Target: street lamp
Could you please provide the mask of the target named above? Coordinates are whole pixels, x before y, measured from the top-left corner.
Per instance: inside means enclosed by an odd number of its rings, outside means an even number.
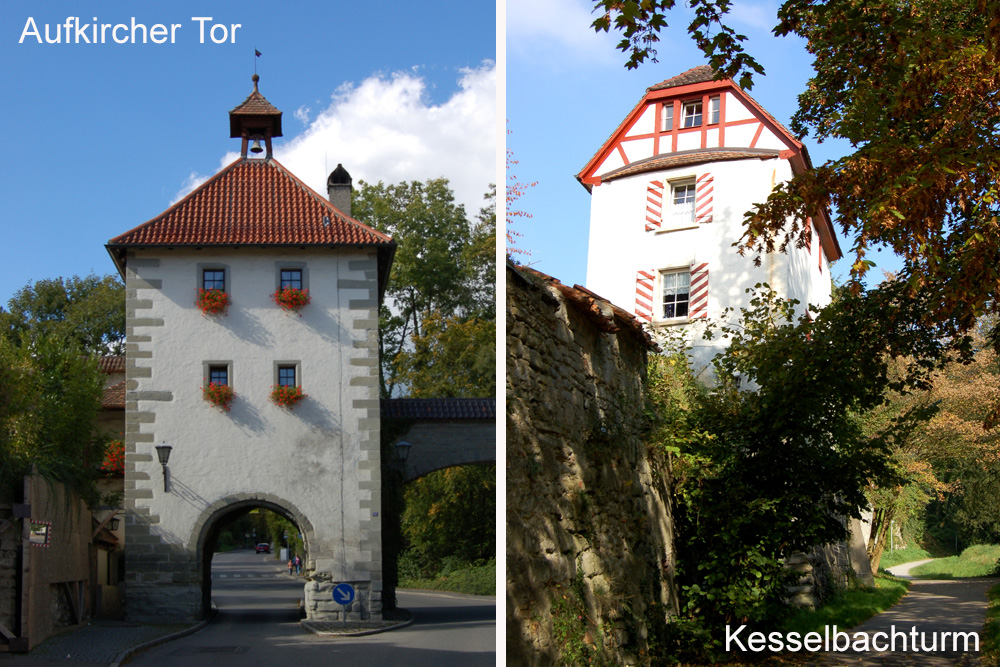
[[[164,483],[164,492],[168,492],[167,477],[167,465],[172,448],[173,447],[164,444],[156,446],[157,455],[163,469]]]
[[[405,441],[400,441],[395,444],[396,457],[398,461],[405,462],[408,458],[412,444]]]

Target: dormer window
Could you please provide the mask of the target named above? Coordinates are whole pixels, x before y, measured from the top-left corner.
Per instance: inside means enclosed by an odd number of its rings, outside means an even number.
[[[720,121],[720,107],[721,105],[720,96],[716,95],[711,97],[709,100],[709,115],[708,124],[718,124]]]
[[[663,105],[662,118],[662,131],[668,131],[673,129],[673,120],[674,110],[672,101]]]
[[[684,102],[682,109],[682,127],[687,128],[700,126],[702,122],[703,105],[701,100]]]

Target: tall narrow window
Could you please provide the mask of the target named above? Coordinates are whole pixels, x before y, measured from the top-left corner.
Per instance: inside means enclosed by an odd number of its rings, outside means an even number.
[[[683,118],[682,125],[684,128],[697,127],[702,124],[703,105],[701,100],[691,101],[683,103]]]
[[[296,366],[278,366],[278,385],[281,386],[293,387],[297,386],[296,379]]]
[[[222,269],[203,269],[203,283],[202,287],[207,290],[212,289],[216,289],[225,291],[225,271]]]
[[[720,96],[712,96],[709,101],[709,117],[708,124],[718,124],[720,121]]]
[[[673,106],[673,102],[668,102],[663,105],[662,120],[662,131],[667,131],[672,130],[673,124],[673,117],[674,111]]]
[[[695,183],[690,183],[675,183],[671,185],[671,199],[667,222],[669,227],[693,225],[695,218],[695,211],[696,189]]]
[[[662,289],[662,305],[661,318],[666,319],[688,317],[688,311],[690,291],[690,272],[686,271],[679,271],[664,272],[660,273]]]
[[[299,289],[303,289],[302,270],[300,269],[282,269],[280,272],[280,288],[285,289],[290,288]]]

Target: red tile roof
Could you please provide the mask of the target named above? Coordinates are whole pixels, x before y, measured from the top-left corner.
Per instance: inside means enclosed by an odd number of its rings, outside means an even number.
[[[159,216],[109,241],[109,249],[125,246],[283,245],[385,245],[393,243],[391,238],[344,214],[273,159],[267,160],[239,158]]]
[[[660,90],[678,86],[713,81],[715,80],[716,71],[710,65],[702,65],[693,68],[673,77],[647,88],[647,91]]]
[[[125,409],[126,383],[124,380],[120,382],[104,389],[102,398],[101,407],[107,409],[112,408]]]
[[[639,339],[647,348],[659,352],[660,348],[648,331],[634,315],[581,285],[568,286],[563,284],[557,279],[549,275],[525,266],[517,266],[508,260],[507,268],[530,282],[541,282],[556,290],[573,306],[595,325],[601,332],[614,333],[625,330]]]
[[[727,161],[747,159],[758,159],[762,160],[778,158],[781,151],[770,149],[730,149],[720,148],[698,149],[661,155],[638,161],[604,174],[600,175],[602,181],[606,181],[649,171],[653,171],[709,162]]]
[[[108,356],[102,356],[99,361],[101,371],[107,374],[116,373],[121,373],[125,372],[125,356],[123,355],[114,356],[113,354]]]

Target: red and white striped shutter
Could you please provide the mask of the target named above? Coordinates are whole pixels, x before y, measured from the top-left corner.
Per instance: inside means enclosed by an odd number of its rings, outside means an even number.
[[[647,187],[646,223],[645,228],[646,232],[661,228],[664,187],[664,181],[651,181]]]
[[[636,281],[636,291],[635,314],[638,318],[647,322],[652,322],[653,304],[653,293],[656,274],[654,270],[645,271],[641,270],[637,272]]]
[[[697,266],[693,266],[691,270],[689,302],[689,318],[707,318],[708,277],[709,272],[707,263],[703,263]]]
[[[713,222],[713,184],[714,178],[711,173],[706,173],[699,176],[696,181],[696,223],[700,224]]]

